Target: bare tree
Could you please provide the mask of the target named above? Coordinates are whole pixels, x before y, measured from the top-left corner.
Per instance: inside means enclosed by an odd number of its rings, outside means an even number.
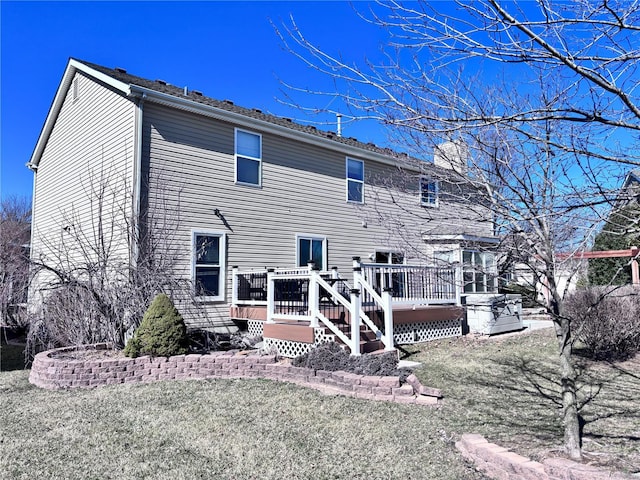
[[[315,91],[290,86],[289,103],[306,106],[311,94],[337,99],[331,107],[344,109],[355,118],[370,118],[394,127],[394,139],[420,157],[442,141],[458,141],[469,147],[471,168],[457,179],[485,192],[481,209],[489,209],[497,234],[508,240],[503,247],[512,259],[529,265],[534,283],[546,286],[546,306],[554,321],[559,354],[565,449],[573,459],[582,456],[577,377],[572,358],[573,334],[570,319],[563,315],[562,303],[566,286],[558,282],[558,272],[577,273],[571,253],[585,249],[615,196],[614,190],[622,173],[621,166],[640,164],[637,146],[640,117],[638,62],[640,26],[640,4],[633,2],[506,2],[483,0],[473,2],[438,3],[422,2],[380,2],[361,14],[362,19],[384,29],[388,35],[381,62],[354,63],[337,54],[320,49],[304,35],[293,20],[277,30],[287,48],[310,67],[334,80],[335,90]]]
[[[0,310],[1,320],[0,325],[4,326],[19,327],[24,326],[24,306],[26,300],[29,276],[29,257],[28,252],[30,239],[31,219],[31,204],[26,198],[16,197],[10,197],[3,200],[0,204]]]
[[[133,194],[123,179],[104,171],[98,172],[89,170],[84,190],[87,201],[84,208],[71,208],[64,212],[54,229],[58,234],[34,232],[39,239],[32,256],[35,273],[31,304],[38,306],[32,314],[28,345],[31,353],[58,346],[87,344],[107,341],[123,347],[126,333],[138,325],[155,295],[162,291],[176,300],[183,310],[188,309],[191,315],[202,315],[195,302],[191,301],[193,293],[191,282],[175,271],[176,256],[180,250],[173,244],[180,225],[176,208],[164,209],[161,204],[165,193],[158,191],[153,201],[157,208],[145,208],[139,215],[134,212]]]

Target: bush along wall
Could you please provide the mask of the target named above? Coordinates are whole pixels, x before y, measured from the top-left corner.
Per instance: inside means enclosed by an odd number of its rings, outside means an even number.
[[[124,355],[135,358],[141,355],[160,356],[168,356],[184,354],[188,353],[188,337],[185,322],[169,297],[164,293],[157,295],[144,315],[141,324],[127,344],[124,350]]]

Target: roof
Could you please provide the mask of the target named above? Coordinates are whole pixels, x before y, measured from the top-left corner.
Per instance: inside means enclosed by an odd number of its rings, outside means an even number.
[[[361,142],[354,138],[338,136],[335,132],[320,130],[313,126],[296,123],[290,119],[264,113],[260,110],[241,107],[228,100],[218,100],[204,95],[198,91],[179,87],[160,80],[151,80],[133,75],[120,68],[109,68],[81,60],[71,58],[69,61],[28,166],[37,167],[49,136],[52,130],[68,89],[77,70],[107,84],[129,97],[145,98],[145,101],[152,101],[221,118],[238,123],[243,120],[256,127],[271,128],[275,133],[321,144],[326,147],[342,150],[353,155],[359,155],[386,163],[396,163],[419,160],[387,148],[379,147],[372,143]],[[432,164],[424,162],[431,168],[440,169]]]
[[[633,169],[627,173],[627,175],[625,179],[624,186],[623,188],[627,186],[631,183],[631,181],[639,182],[640,184],[640,169]]]

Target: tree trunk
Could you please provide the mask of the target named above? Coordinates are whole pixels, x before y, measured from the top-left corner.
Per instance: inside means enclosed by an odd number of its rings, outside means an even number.
[[[566,343],[566,339],[562,339],[558,337],[560,352],[561,384],[562,399],[564,436],[564,443],[565,449],[570,458],[575,459],[581,459],[581,445],[580,420],[577,405],[576,384],[577,374],[571,360],[571,345]]]
[[[560,315],[558,303],[554,301],[551,310],[553,316],[555,329],[559,350],[560,372],[562,404],[562,419],[564,431],[564,445],[566,452],[571,459],[581,459],[581,436],[580,419],[578,409],[577,395],[576,391],[577,373],[572,361],[572,340],[569,320]]]

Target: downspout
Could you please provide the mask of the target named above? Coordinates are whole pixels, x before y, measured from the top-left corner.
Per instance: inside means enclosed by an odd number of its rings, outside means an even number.
[[[141,219],[140,215],[142,187],[142,180],[141,176],[142,162],[143,134],[143,123],[144,103],[146,99],[146,92],[137,98],[136,107],[134,150],[133,194],[132,217],[134,224],[132,244],[132,257],[131,261],[133,269],[137,267],[139,256],[139,245],[141,230],[140,225]]]
[[[33,249],[35,232],[35,216],[36,194],[36,187],[38,166],[28,162],[26,165],[33,173],[32,195],[31,200],[31,222],[29,250],[29,276],[31,280],[35,270],[34,267]],[[34,313],[33,311],[35,303],[33,297],[36,293],[32,288],[33,282],[29,281],[27,292],[27,313]]]

